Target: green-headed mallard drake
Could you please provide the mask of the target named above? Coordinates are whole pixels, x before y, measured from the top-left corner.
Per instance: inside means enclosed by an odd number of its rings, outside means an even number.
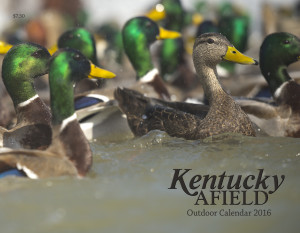
[[[49,80],[51,101],[52,119],[52,126],[53,134],[51,146],[46,151],[32,150],[13,150],[0,153],[0,171],[3,172],[13,169],[17,169],[21,171],[27,176],[32,179],[66,175],[78,176],[80,177],[85,176],[92,164],[92,153],[89,144],[82,131],[77,120],[74,108],[74,102],[73,85],[80,80],[87,77],[94,78],[102,77],[103,78],[110,78],[115,77],[113,73],[98,68],[89,61],[78,51],[71,49],[61,49],[51,57],[49,68]]]
[[[252,100],[240,100],[239,103],[245,112],[250,116],[251,120],[255,123],[268,134],[272,136],[281,136],[300,137],[300,85],[290,77],[287,71],[287,67],[300,59],[300,39],[292,34],[283,32],[279,32],[268,35],[263,42],[260,49],[260,68],[262,73],[269,85],[270,90],[276,103],[271,104]]]
[[[182,137],[186,139],[201,139],[213,135],[231,132],[234,133],[240,133],[244,135],[254,136],[255,134],[251,121],[248,117],[228,94],[224,91],[219,82],[216,69],[216,65],[223,60],[227,60],[243,64],[259,64],[255,60],[242,54],[235,49],[225,37],[220,34],[214,33],[206,33],[197,38],[194,45],[193,54],[194,65],[197,73],[200,79],[210,106],[208,111],[204,118],[202,112],[203,105],[196,105],[190,110],[183,111],[183,105],[178,109],[155,104],[151,104],[151,99],[140,99],[138,94],[130,90],[118,88],[115,92],[115,97],[118,101],[121,109],[127,116],[128,122],[131,129],[135,135],[139,136],[156,129],[166,131],[170,136]],[[200,109],[198,114],[196,108]]]
[[[162,98],[166,99],[170,99],[170,95],[163,81],[160,76],[158,69],[154,67],[151,56],[150,51],[150,45],[156,41],[161,39],[176,38],[180,36],[180,33],[172,31],[168,31],[158,26],[155,22],[150,19],[146,17],[135,17],[126,22],[122,30],[122,34],[124,50],[136,72],[139,83],[136,85],[140,86],[142,84],[148,84],[153,87],[156,93]]]
[[[39,97],[36,93],[34,86],[34,79],[49,72],[47,64],[50,57],[49,52],[44,47],[29,43],[25,43],[14,46],[10,49],[3,60],[2,67],[2,74],[3,82],[13,102],[17,118],[17,124],[13,129],[7,130],[3,128],[0,128],[0,146],[3,147],[37,149],[37,148],[44,149],[50,145],[51,141],[51,115],[49,109]]]
[[[91,140],[104,134],[101,128],[104,128],[103,121],[107,121],[115,111],[119,111],[117,107],[110,99],[112,96],[112,90],[108,91],[104,88],[99,89],[98,86],[103,87],[104,82],[101,80],[97,80],[97,83],[90,79],[82,79],[75,87],[75,108],[78,120],[83,131],[88,140]],[[58,48],[71,48],[76,49],[81,52],[84,56],[97,65],[99,64],[97,57],[95,42],[94,36],[87,30],[83,28],[74,28],[65,32],[59,37],[57,45]],[[106,94],[111,94],[107,96]]]

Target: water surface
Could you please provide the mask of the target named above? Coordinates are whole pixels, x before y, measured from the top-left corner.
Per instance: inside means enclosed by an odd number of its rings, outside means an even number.
[[[172,138],[161,132],[151,132],[144,137],[127,139],[115,137],[106,139],[100,138],[91,143],[94,154],[94,163],[89,176],[81,180],[67,177],[42,180],[31,180],[19,178],[8,178],[0,180],[0,220],[1,232],[98,232],[239,232],[273,232],[299,232],[299,214],[300,174],[299,169],[300,147],[300,140],[291,138],[276,138],[266,137],[256,138],[240,136],[231,136],[227,138],[208,139],[203,142]],[[264,175],[285,175],[285,179],[281,186],[274,194],[270,195],[267,204],[260,206],[224,206],[220,204],[213,206],[194,205],[196,198],[187,195],[179,188],[175,190],[167,189],[170,187],[175,168],[192,169],[191,175],[200,174],[221,175],[225,170],[227,174],[241,175],[258,174],[258,169],[264,169]],[[223,209],[255,211],[254,209],[271,210],[271,216],[229,217],[222,216],[208,217],[186,215],[189,209],[194,210],[219,211]]]

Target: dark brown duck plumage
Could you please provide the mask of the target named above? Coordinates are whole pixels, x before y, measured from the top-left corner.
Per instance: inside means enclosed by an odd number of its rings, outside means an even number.
[[[165,131],[171,136],[180,137],[187,139],[202,139],[214,135],[225,133],[239,133],[249,136],[256,136],[251,122],[248,117],[227,93],[223,89],[220,84],[217,77],[216,65],[224,59],[246,64],[257,64],[256,61],[241,54],[236,50],[228,49],[233,47],[224,36],[214,33],[206,33],[197,38],[195,42],[193,55],[194,65],[210,105],[209,109],[201,105],[183,103],[166,105],[143,96],[137,92],[127,89],[118,88],[115,92],[115,97],[118,101],[121,109],[127,116],[128,122],[133,133],[137,136],[143,135],[150,131],[155,129]],[[236,59],[236,57],[241,55],[245,60]]]

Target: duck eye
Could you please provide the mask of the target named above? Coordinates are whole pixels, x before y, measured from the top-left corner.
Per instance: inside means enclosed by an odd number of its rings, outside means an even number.
[[[290,44],[290,41],[288,40],[286,40],[282,43],[286,44]]]
[[[210,38],[206,41],[210,44],[213,44],[214,42],[214,40]]]
[[[42,50],[38,50],[33,53],[32,54],[33,57],[37,58],[41,58],[42,56]]]
[[[73,39],[74,35],[73,37],[73,34],[70,34],[68,35],[69,39]]]
[[[81,58],[82,57],[78,54],[76,54],[73,56],[74,60],[79,61]]]

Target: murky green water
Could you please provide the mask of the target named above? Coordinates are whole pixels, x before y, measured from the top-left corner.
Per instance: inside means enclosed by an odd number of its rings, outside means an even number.
[[[269,137],[257,138],[234,136],[226,139],[208,140],[204,142],[172,138],[160,132],[152,132],[144,137],[126,140],[116,138],[104,139],[99,139],[91,144],[94,152],[94,165],[88,177],[80,180],[69,177],[34,181],[34,180],[10,178],[0,180],[0,220],[1,232],[98,232],[241,232],[281,232],[299,232],[300,197],[300,163],[300,140],[291,138],[273,138]],[[285,175],[285,179],[280,187],[274,194],[270,195],[267,204],[260,206],[225,206],[220,204],[213,206],[194,205],[196,198],[186,195],[179,186],[177,190],[169,189],[173,176],[175,168],[192,169],[190,177],[197,174],[203,175],[207,174],[218,175],[222,173],[240,175],[258,174],[258,169],[264,169],[264,175]],[[270,210],[272,216],[229,217],[221,216],[207,217],[186,215],[189,209],[194,210],[219,211],[223,209],[256,211],[254,209]]]

